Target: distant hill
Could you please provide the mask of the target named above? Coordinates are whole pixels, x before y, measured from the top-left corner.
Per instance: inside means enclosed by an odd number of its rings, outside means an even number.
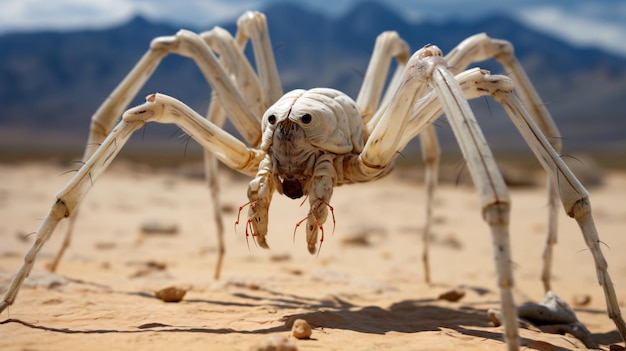
[[[517,55],[556,119],[569,150],[585,149],[618,151],[626,147],[626,59],[593,49],[577,48],[525,26],[508,17],[493,16],[470,22],[456,21],[429,23],[410,23],[378,2],[361,3],[340,18],[328,17],[293,4],[276,5],[265,9],[278,64],[285,90],[326,86],[340,89],[356,97],[376,36],[384,30],[396,30],[415,49],[431,42],[448,51],[469,35],[486,31],[491,37],[507,39],[515,45]],[[65,32],[14,33],[0,36],[0,146],[5,153],[12,147],[72,147],[81,149],[87,135],[91,115],[142,55],[154,37],[174,34],[179,28],[152,22],[138,17],[121,26],[109,29]],[[187,59],[170,55],[164,62],[133,103],[141,103],[145,95],[157,91],[176,96],[204,114],[211,91],[196,67]],[[522,147],[521,139],[493,101],[482,99],[473,104],[489,140],[497,150],[516,150]],[[172,130],[150,126],[139,144],[152,147],[167,139]],[[453,143],[446,122],[438,122],[445,147],[452,147]],[[493,62],[479,64],[495,73],[506,73]],[[220,24],[232,32],[235,28],[234,23]],[[210,28],[189,28],[198,32]]]

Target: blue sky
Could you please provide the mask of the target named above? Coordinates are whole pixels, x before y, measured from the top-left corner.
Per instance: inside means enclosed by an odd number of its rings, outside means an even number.
[[[550,33],[576,45],[597,47],[626,57],[626,0],[505,0],[501,1],[487,0],[384,0],[384,2],[411,20],[444,19],[452,17],[471,18],[493,12],[507,12],[533,27]],[[261,9],[269,3],[283,2],[287,0],[62,0],[0,0],[0,33],[46,29],[65,30],[69,29],[106,27],[118,24],[137,14],[141,14],[149,18],[182,26],[207,26],[235,18],[244,11],[250,9]],[[357,0],[302,0],[297,2],[331,15],[338,15],[350,8]]]

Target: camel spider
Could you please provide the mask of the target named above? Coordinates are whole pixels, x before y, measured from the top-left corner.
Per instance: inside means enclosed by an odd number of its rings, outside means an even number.
[[[480,96],[490,95],[502,105],[548,174],[550,181],[550,235],[544,257],[544,287],[549,291],[550,259],[555,236],[556,207],[559,195],[566,213],[577,221],[594,260],[599,281],[605,292],[609,316],[623,337],[626,331],[592,216],[588,193],[557,154],[560,147],[558,138],[547,139],[545,135],[558,136],[555,125],[514,55],[511,43],[480,34],[467,38],[445,57],[436,46],[429,45],[410,55],[408,45],[394,32],[385,32],[378,37],[357,101],[334,89],[295,90],[283,95],[264,15],[257,12],[247,12],[238,19],[238,30],[235,37],[218,27],[200,35],[182,30],[174,36],[155,38],[146,53],[93,116],[88,144],[101,146],[86,149],[82,169],[56,194],[56,200],[36,233],[36,239],[0,302],[0,312],[13,303],[39,252],[61,220],[69,217],[72,224],[81,201],[133,132],[148,122],[175,123],[205,148],[206,171],[214,202],[219,203],[216,170],[217,160],[242,173],[254,177],[248,186],[249,210],[246,228],[261,247],[267,247],[268,208],[274,191],[292,198],[308,197],[310,207],[306,227],[308,251],[316,253],[319,232],[326,220],[334,186],[374,180],[391,171],[396,155],[416,136],[420,136],[427,168],[427,217],[425,239],[430,225],[430,203],[436,182],[439,153],[438,143],[431,123],[445,113],[460,146],[481,201],[482,215],[491,229],[506,340],[509,350],[519,350],[516,310],[512,294],[513,281],[508,229],[510,201],[504,181],[467,101]],[[195,60],[214,92],[206,119],[179,101],[161,94],[148,95],[145,103],[122,113],[164,57],[172,52]],[[460,70],[472,63],[495,57],[512,77],[493,75],[481,69]],[[214,206],[220,244],[216,278],[220,270],[224,249],[222,241],[223,227],[218,206]],[[244,139],[244,143],[221,129],[227,115]],[[242,52],[248,40],[252,42],[258,75]],[[383,91],[390,64],[394,58],[399,64],[384,95]],[[63,245],[52,266],[53,270],[69,243],[71,223]],[[427,248],[425,244],[424,257],[426,276],[428,281]]]

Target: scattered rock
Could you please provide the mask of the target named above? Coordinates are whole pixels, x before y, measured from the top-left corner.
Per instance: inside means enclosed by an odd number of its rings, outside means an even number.
[[[43,305],[55,305],[63,303],[63,300],[56,298],[52,298],[54,299],[49,299],[42,302]]]
[[[150,260],[150,261],[145,262],[146,269],[147,268],[148,268],[156,270],[166,270],[167,266],[167,263],[155,261]]]
[[[587,294],[578,294],[573,297],[573,299],[572,304],[577,307],[582,307],[588,305],[591,301],[591,296]]]
[[[439,242],[435,241],[435,243],[439,244],[445,247],[456,250],[461,250],[463,247],[463,243],[458,239],[458,235],[455,233],[448,233],[445,237],[440,240],[439,241]]]
[[[304,274],[303,270],[296,268],[286,268],[283,270],[289,274],[293,275],[300,276]]]
[[[287,253],[283,253],[285,254],[275,254],[270,256],[270,261],[275,262],[283,262],[290,261],[291,259],[291,255]]]
[[[252,290],[260,290],[260,288],[261,288],[259,284],[253,281],[247,281],[245,285],[246,288]]]
[[[590,332],[582,323],[578,321],[573,309],[564,301],[551,291],[546,294],[544,299],[540,304],[534,303],[527,303],[518,307],[518,313],[520,324],[523,327],[533,330],[537,329],[547,333],[562,334],[570,334],[579,340],[588,348],[595,349],[599,347],[593,339]],[[502,318],[500,311],[489,309],[488,315],[494,326],[500,325]]]
[[[117,246],[115,242],[98,242],[95,244],[95,248],[99,250],[108,250],[113,249]]]
[[[371,245],[370,241],[368,239],[367,233],[361,233],[353,235],[345,237],[341,240],[341,244],[348,246],[357,246],[366,247]]]
[[[155,296],[161,300],[165,302],[180,302],[186,294],[187,289],[180,288],[173,286],[165,288],[155,291]]]
[[[284,335],[270,335],[259,343],[258,345],[255,345],[250,348],[250,351],[297,351],[296,345]]]
[[[387,230],[383,227],[365,227],[357,230],[353,233],[348,235],[344,235],[341,241],[341,244],[346,246],[367,247],[372,246],[382,239],[387,235]]]
[[[499,310],[497,309],[490,308],[487,312],[490,321],[494,327],[498,327],[502,325],[502,316]]]
[[[228,285],[231,285],[236,287],[241,288],[252,290],[264,290],[261,283],[258,282],[251,279],[244,281],[235,281],[227,282]]]
[[[465,291],[458,289],[454,289],[440,294],[438,297],[439,300],[445,300],[451,302],[456,302],[463,298],[465,295]]]
[[[291,332],[294,337],[298,339],[308,339],[310,338],[312,333],[312,329],[308,322],[306,320],[302,319],[296,319],[293,324]]]
[[[142,223],[140,229],[141,233],[147,235],[174,235],[178,234],[179,229],[177,224],[172,222],[168,222],[164,220],[160,219],[150,219],[152,220],[147,220]]]
[[[536,325],[571,323],[578,321],[574,312],[568,304],[551,291],[549,291],[541,304],[531,303],[524,304],[518,307],[518,316],[525,319]]]

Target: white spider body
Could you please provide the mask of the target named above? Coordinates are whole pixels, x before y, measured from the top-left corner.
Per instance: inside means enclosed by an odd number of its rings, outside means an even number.
[[[86,148],[83,166],[58,194],[36,233],[36,239],[0,301],[0,312],[13,303],[38,254],[60,221],[69,217],[70,223],[63,245],[51,266],[54,270],[68,245],[71,231],[81,201],[132,134],[147,122],[174,123],[205,148],[206,173],[213,200],[219,247],[218,261],[215,272],[219,276],[224,252],[223,231],[216,166],[218,159],[230,168],[254,177],[248,186],[249,212],[246,226],[261,247],[267,247],[268,211],[274,191],[292,198],[308,197],[310,207],[306,226],[308,251],[315,253],[329,211],[333,188],[337,185],[375,180],[390,170],[398,153],[415,137],[420,136],[426,169],[426,209],[423,254],[425,281],[430,281],[428,261],[428,239],[432,214],[432,199],[437,180],[439,149],[432,122],[445,113],[463,154],[480,200],[480,212],[491,231],[498,287],[500,291],[505,340],[510,350],[519,350],[518,322],[512,293],[514,285],[509,240],[509,200],[507,188],[467,100],[488,94],[501,104],[549,176],[548,205],[549,220],[542,279],[546,290],[550,290],[551,250],[556,240],[556,212],[560,202],[566,213],[577,221],[594,260],[598,278],[606,296],[608,313],[623,337],[626,329],[591,212],[588,194],[559,156],[560,140],[556,126],[513,53],[511,43],[480,34],[469,37],[445,56],[434,46],[427,46],[410,55],[408,46],[394,31],[379,34],[358,98],[354,100],[333,89],[296,90],[283,95],[264,14],[247,11],[239,20],[235,37],[219,27],[200,35],[183,30],[173,36],[153,39],[148,51],[93,116],[88,145],[101,145]],[[180,101],[162,94],[149,95],[145,103],[123,112],[163,58],[172,52],[193,59],[214,91],[206,119]],[[493,58],[503,65],[508,76],[498,76],[479,69],[464,70],[470,63]],[[253,42],[257,73],[243,53],[247,41]],[[227,117],[245,140],[240,140],[221,129]],[[386,87],[389,64],[394,58],[398,63],[396,71]]]
[[[263,138],[261,149],[269,154],[272,162],[272,172],[277,181],[277,190],[291,198],[295,199],[308,194],[309,187],[315,164],[321,153],[341,155],[361,153],[364,143],[363,120],[354,101],[346,95],[334,89],[318,88],[309,90],[295,90],[286,94],[267,110],[262,120]],[[337,179],[338,185],[350,181],[346,179]]]
[[[309,252],[315,253],[317,232],[327,218],[328,206],[334,186],[355,182],[350,177],[353,173],[349,169],[364,148],[365,140],[363,119],[354,100],[337,90],[326,88],[317,88],[309,90],[295,90],[286,94],[267,110],[262,119],[263,138],[260,148],[268,154],[261,164],[257,176],[250,184],[248,193],[251,205],[249,216],[255,238],[262,247],[268,247],[265,238],[267,234],[267,214],[273,189],[293,199],[311,195],[311,210],[307,219],[307,240]]]

